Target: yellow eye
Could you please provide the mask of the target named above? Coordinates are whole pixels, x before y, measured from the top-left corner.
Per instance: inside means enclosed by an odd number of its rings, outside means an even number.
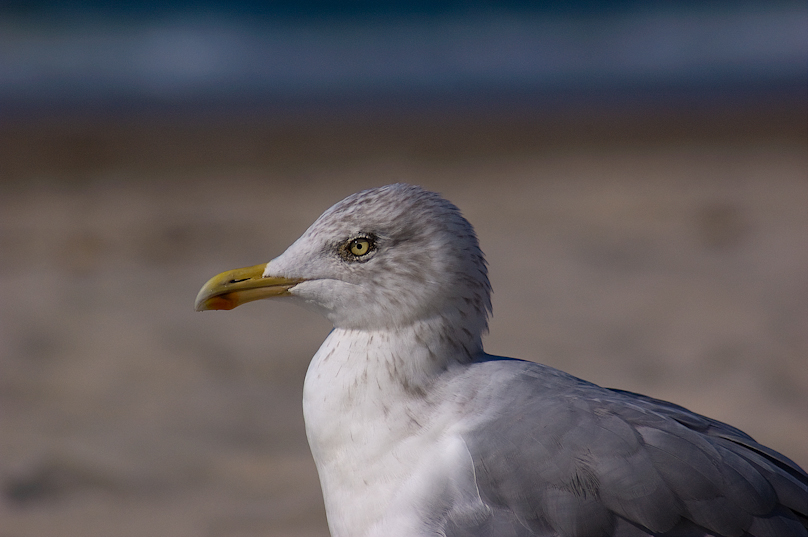
[[[363,256],[369,253],[371,249],[372,245],[371,241],[366,238],[358,238],[350,241],[348,248],[351,254],[357,257]]]

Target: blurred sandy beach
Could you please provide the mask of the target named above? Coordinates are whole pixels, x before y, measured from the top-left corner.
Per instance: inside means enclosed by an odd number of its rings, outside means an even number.
[[[338,119],[284,123],[258,117],[200,118],[58,119],[5,123],[0,130],[0,339],[0,533],[3,537],[184,536],[327,536],[319,485],[303,431],[301,392],[306,365],[330,328],[324,319],[286,303],[257,302],[230,312],[194,313],[192,305],[197,290],[210,276],[226,269],[265,262],[282,252],[323,210],[346,195],[363,188],[404,180],[441,192],[458,205],[477,230],[490,264],[495,311],[486,345],[488,352],[544,362],[595,382],[670,400],[740,428],[808,467],[808,247],[808,149],[804,106],[738,109],[725,115],[657,113],[643,117],[579,115]]]
[[[328,534],[319,484],[304,433],[300,394],[308,362],[331,328],[324,319],[282,301],[250,303],[232,312],[195,313],[194,298],[207,279],[224,270],[266,262],[284,251],[327,207],[359,189],[403,181],[444,193],[475,226],[490,266],[495,311],[485,343],[487,352],[543,362],[602,385],[644,393],[730,423],[808,468],[808,38],[806,2],[547,1],[470,2],[260,2],[237,0],[115,2],[33,0],[0,6],[0,537],[323,537]]]

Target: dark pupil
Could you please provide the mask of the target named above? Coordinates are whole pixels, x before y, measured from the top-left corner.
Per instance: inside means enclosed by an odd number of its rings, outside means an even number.
[[[366,241],[355,241],[354,246],[355,249],[357,253],[364,253],[365,249],[366,249],[367,245]]]

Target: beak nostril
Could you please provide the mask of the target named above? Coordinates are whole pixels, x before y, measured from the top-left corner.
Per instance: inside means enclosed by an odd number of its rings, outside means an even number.
[[[251,278],[245,278],[241,279],[234,279],[230,280],[230,284],[240,283],[246,281],[247,281]]]

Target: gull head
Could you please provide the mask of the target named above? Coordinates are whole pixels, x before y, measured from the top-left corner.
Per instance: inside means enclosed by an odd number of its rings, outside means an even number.
[[[324,315],[338,328],[366,330],[396,329],[426,322],[437,322],[445,329],[465,332],[463,338],[478,341],[486,328],[491,305],[486,263],[473,228],[456,207],[438,194],[408,184],[394,184],[353,194],[328,209],[282,254],[266,264],[225,272],[211,279],[197,296],[196,310],[230,309],[246,302],[276,296],[289,297]]]

